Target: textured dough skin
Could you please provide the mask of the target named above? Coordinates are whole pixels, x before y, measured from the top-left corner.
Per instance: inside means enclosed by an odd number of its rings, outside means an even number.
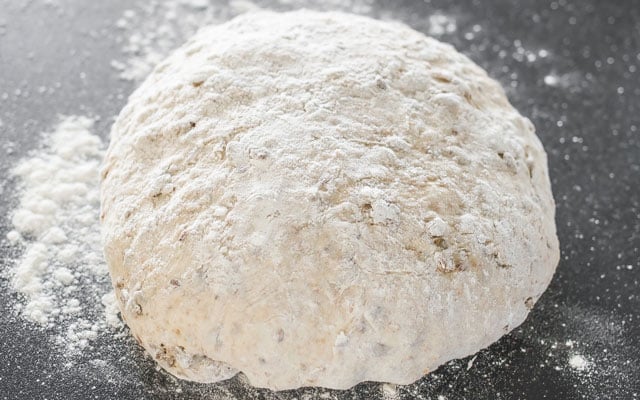
[[[480,68],[452,48],[401,25],[344,14],[300,11],[284,14],[264,12],[241,16],[223,25],[203,29],[156,69],[130,99],[115,123],[103,170],[102,213],[105,252],[122,314],[135,337],[166,370],[181,378],[211,383],[244,372],[253,385],[275,389],[315,386],[344,389],[366,380],[409,384],[447,361],[477,352],[521,324],[552,278],[559,256],[546,155],[530,121],[522,117],[509,103],[501,87]]]

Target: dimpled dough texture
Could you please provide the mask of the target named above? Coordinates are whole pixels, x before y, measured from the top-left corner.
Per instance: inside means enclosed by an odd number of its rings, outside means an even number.
[[[521,324],[552,278],[559,256],[546,156],[532,124],[510,105],[500,86],[470,60],[450,47],[401,25],[351,15],[302,11],[282,14],[262,12],[241,16],[223,25],[205,28],[158,66],[133,95],[115,123],[103,170],[102,212],[105,252],[122,314],[133,335],[164,369],[181,378],[210,383],[244,372],[253,385],[275,389],[317,386],[345,389],[365,380],[409,384],[447,361],[477,352]]]

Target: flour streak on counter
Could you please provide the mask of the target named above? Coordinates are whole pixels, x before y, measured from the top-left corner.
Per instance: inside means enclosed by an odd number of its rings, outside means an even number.
[[[17,206],[10,216],[13,228],[7,235],[7,240],[15,246],[22,248],[22,254],[8,272],[11,285],[24,299],[14,306],[23,317],[54,332],[54,340],[71,354],[90,346],[90,342],[111,325],[119,325],[106,265],[102,255],[99,220],[99,167],[103,154],[103,144],[99,137],[91,133],[94,120],[81,116],[62,117],[52,133],[46,135],[41,149],[33,152],[19,162],[11,172],[18,181],[19,196]]]

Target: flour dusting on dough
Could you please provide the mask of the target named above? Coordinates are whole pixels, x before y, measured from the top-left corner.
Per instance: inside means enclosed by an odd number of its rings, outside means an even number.
[[[550,281],[559,257],[545,153],[530,122],[511,107],[500,86],[468,59],[450,47],[400,25],[346,14],[303,11],[285,14],[259,12],[241,16],[225,24],[204,29],[159,65],[134,94],[114,125],[103,171],[102,197],[105,252],[124,319],[146,349],[162,367],[180,377],[203,382],[220,381],[242,370],[254,385],[278,389],[312,386],[346,388],[365,380],[408,384],[447,361],[477,352],[521,324]],[[470,326],[474,326],[474,335],[458,335]]]

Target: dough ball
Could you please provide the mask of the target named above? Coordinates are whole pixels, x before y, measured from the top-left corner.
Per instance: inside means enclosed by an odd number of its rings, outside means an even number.
[[[473,354],[521,324],[552,278],[559,256],[545,153],[532,124],[511,106],[499,84],[454,48],[401,25],[347,14],[300,11],[282,14],[263,12],[242,16],[222,25],[205,28],[161,64],[134,93],[114,124],[102,176],[102,214],[105,252],[122,314],[140,344],[168,371],[181,378],[203,382],[219,381],[242,371],[253,385],[281,390],[311,385],[345,389],[365,380],[409,384],[449,360]]]

